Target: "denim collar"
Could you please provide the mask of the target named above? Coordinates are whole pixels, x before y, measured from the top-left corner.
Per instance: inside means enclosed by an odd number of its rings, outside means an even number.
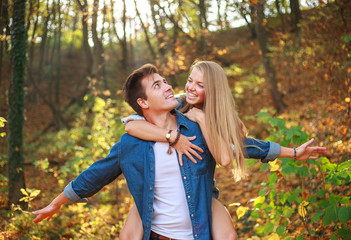
[[[182,114],[178,111],[176,110],[172,110],[171,113],[176,115],[177,119],[177,128],[180,129],[182,127],[186,128],[187,130],[189,129],[188,126],[190,120],[187,118]]]

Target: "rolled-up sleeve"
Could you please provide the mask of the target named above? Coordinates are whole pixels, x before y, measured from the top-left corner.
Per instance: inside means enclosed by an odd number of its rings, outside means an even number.
[[[145,120],[145,118],[137,114],[133,114],[129,116],[121,119],[121,121],[125,126],[129,121],[140,120]]]
[[[246,151],[246,156],[249,158],[261,159],[261,162],[266,163],[274,160],[279,156],[281,148],[279,144],[270,141],[264,142],[266,141],[259,140],[252,138],[247,138],[246,137],[244,146]]]
[[[88,197],[92,196],[99,191],[106,185],[110,183],[118,177],[122,172],[120,167],[119,150],[119,142],[113,146],[108,156],[107,157],[97,161],[94,163],[87,169],[83,172],[74,180],[67,185],[64,190],[64,193],[67,198],[73,202],[86,202]]]

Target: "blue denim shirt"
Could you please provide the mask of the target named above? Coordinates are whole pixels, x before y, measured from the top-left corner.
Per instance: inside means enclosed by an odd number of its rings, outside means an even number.
[[[142,221],[144,230],[144,240],[150,239],[150,232],[152,221],[155,178],[155,158],[153,148],[154,142],[150,142],[138,139],[128,134],[124,134],[119,142],[111,148],[110,154],[107,157],[96,162],[83,172],[73,181],[67,185],[64,191],[65,196],[73,202],[85,201],[84,198],[90,197],[96,193],[104,186],[110,183],[123,173],[126,179],[128,187],[134,199]],[[203,148],[204,152],[199,154],[203,159],[196,164],[192,163],[189,158],[183,155],[183,166],[179,166],[182,178],[189,210],[189,214],[191,219],[194,239],[202,239],[200,240],[212,239],[211,232],[211,203],[212,197],[218,197],[218,191],[214,191],[215,187],[214,181],[215,161],[207,148],[199,126],[176,111],[177,121],[178,127],[183,135],[188,136],[197,136],[193,143]]]
[[[152,220],[155,177],[155,160],[153,148],[154,142],[145,141],[134,137],[128,134],[124,134],[119,142],[112,147],[109,155],[105,158],[98,161],[93,164],[65,187],[64,192],[65,196],[73,202],[87,201],[86,198],[92,196],[123,173],[127,181],[128,187],[134,199],[143,224],[144,232],[144,240],[149,239]],[[183,135],[188,136],[197,136],[193,143],[201,147],[205,152],[199,153],[203,160],[200,161],[196,164],[192,163],[184,154],[183,159],[183,166],[179,166],[182,178],[189,210],[189,214],[191,219],[194,239],[202,239],[200,240],[212,239],[211,230],[211,200],[218,197],[218,191],[215,187],[214,178],[215,167],[216,163],[206,145],[199,126],[176,111],[177,121],[177,125]],[[250,155],[259,158],[266,157],[270,149],[264,141],[262,146],[249,148]],[[248,145],[256,144],[256,141],[248,138]]]

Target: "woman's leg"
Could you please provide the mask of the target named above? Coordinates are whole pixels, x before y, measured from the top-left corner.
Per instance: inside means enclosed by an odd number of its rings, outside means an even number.
[[[225,207],[219,201],[214,198],[212,198],[212,236],[214,240],[237,240],[237,235],[233,225],[231,217],[229,213]]]
[[[124,226],[121,231],[119,235],[119,239],[122,240],[142,240],[143,236],[143,227],[142,222],[135,204],[134,205],[130,210],[126,219]]]

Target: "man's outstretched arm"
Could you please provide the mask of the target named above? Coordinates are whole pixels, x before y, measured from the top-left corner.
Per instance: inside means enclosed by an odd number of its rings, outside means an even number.
[[[37,216],[33,221],[36,223],[38,223],[45,219],[47,219],[48,222],[52,216],[60,209],[61,205],[62,205],[70,201],[71,200],[67,199],[63,192],[59,195],[59,196],[54,199],[49,205],[42,209],[32,212],[34,215],[38,215]]]

